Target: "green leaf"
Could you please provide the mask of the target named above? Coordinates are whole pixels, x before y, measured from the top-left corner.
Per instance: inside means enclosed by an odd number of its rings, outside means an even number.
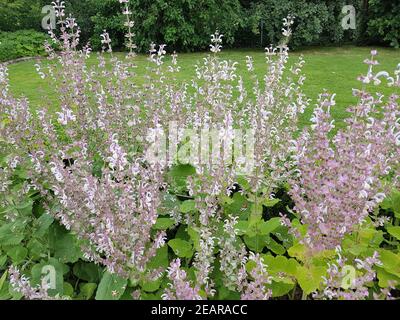
[[[240,300],[240,293],[238,292],[232,291],[227,288],[223,286],[222,286],[217,289],[218,294],[218,300]]]
[[[396,190],[393,190],[392,194],[384,200],[381,204],[381,208],[387,210],[392,210],[397,218],[400,218],[400,191]]]
[[[246,245],[250,250],[260,253],[266,245],[266,242],[268,238],[268,236],[264,235],[257,235],[252,237],[246,236],[243,238]]]
[[[102,268],[94,263],[80,261],[76,263],[75,263],[73,267],[73,274],[78,278],[85,281],[92,283],[98,283],[100,280],[102,276]]]
[[[158,218],[156,222],[153,227],[153,229],[158,230],[166,230],[170,228],[175,225],[175,221],[173,219],[169,218]]]
[[[276,254],[281,255],[282,255],[286,252],[286,248],[277,242],[272,238],[268,236],[266,240],[266,245],[268,249],[269,249]]]
[[[7,278],[7,272],[8,274],[7,269],[2,275],[0,279],[0,293],[2,289],[5,282]]]
[[[306,295],[310,294],[318,289],[323,280],[322,277],[326,275],[326,267],[321,267],[311,266],[309,269],[303,266],[299,266],[296,271],[296,277],[300,286]]]
[[[187,241],[180,239],[173,239],[168,242],[168,244],[172,249],[177,256],[183,258],[191,258],[193,254],[193,249],[191,243]]]
[[[47,256],[47,250],[48,252],[47,243],[42,243],[36,239],[35,238],[31,238],[33,239],[30,239],[27,245],[27,249],[29,250],[29,255],[32,259],[37,260],[38,260]]]
[[[74,293],[74,289],[72,285],[70,283],[66,282],[64,282],[63,285],[63,294],[64,296],[73,297]]]
[[[195,227],[189,226],[187,229],[188,235],[189,233],[190,238],[194,245],[194,247],[198,252],[200,249],[200,239],[201,239],[199,230],[194,228]]]
[[[12,248],[7,251],[7,254],[11,259],[13,263],[13,264],[17,265],[24,261],[28,253],[28,251],[25,247],[19,246],[17,246]]]
[[[1,257],[0,255],[0,268],[2,268],[5,264],[7,261],[7,257],[6,255],[2,255]]]
[[[164,268],[164,269],[168,268],[169,264],[168,257],[168,248],[167,246],[163,246],[163,247],[157,249],[156,254],[153,258],[151,258],[149,262],[147,264],[147,268],[150,269]]]
[[[33,203],[32,199],[28,198],[24,201],[26,202],[22,202],[15,206],[15,210],[16,208],[18,212],[19,213],[23,215],[29,215],[32,213]]]
[[[382,288],[388,288],[391,281],[397,284],[400,284],[400,277],[394,275],[388,272],[384,269],[380,267],[375,267],[377,271],[378,285]]]
[[[184,240],[189,241],[190,241],[190,237],[188,233],[188,227],[185,225],[181,224],[178,228],[178,229],[175,235],[175,238]]]
[[[285,256],[281,256],[279,255],[275,257],[271,255],[264,255],[262,256],[263,258],[264,264],[266,264],[268,268],[268,272],[273,276],[277,275],[281,275],[283,273],[287,275],[288,276],[296,276],[297,274],[297,269],[300,265],[297,261],[297,260],[290,258],[286,258]],[[283,277],[279,277],[280,280]],[[278,278],[275,279],[278,280]]]
[[[290,256],[296,258],[301,261],[305,261],[306,257],[306,247],[302,244],[298,243],[288,249],[288,252]]]
[[[140,284],[142,289],[147,292],[154,292],[158,290],[159,289],[162,282],[162,278],[161,278],[154,281],[150,281],[143,279]]]
[[[18,214],[20,216],[28,216],[32,214],[33,202],[30,198],[27,198],[25,202],[22,202],[12,207]]]
[[[103,276],[97,290],[95,300],[117,300],[121,297],[125,290],[127,285],[127,280],[115,274],[112,274],[106,271]]]
[[[12,223],[5,224],[0,227],[0,245],[7,246],[18,245],[24,238],[23,229],[20,224],[16,222],[12,222]]]
[[[263,200],[262,203],[265,207],[272,207],[276,205],[278,203],[282,201],[279,199],[271,199],[267,198]]]
[[[271,219],[267,221],[263,221],[259,226],[260,234],[267,235],[273,232],[280,227],[281,227],[281,219],[277,217],[275,218],[271,218]]]
[[[266,286],[272,290],[272,297],[281,297],[287,294],[292,290],[294,289],[295,285],[294,283],[277,282],[277,281],[272,280],[272,284]]]
[[[88,300],[92,298],[96,290],[97,286],[97,284],[95,283],[86,283],[84,284],[80,284],[80,292],[78,296],[79,299]]]
[[[235,226],[236,231],[237,229],[237,234],[240,236],[247,234],[249,226],[249,223],[250,222],[241,220],[240,222],[239,220]]]
[[[77,243],[76,238],[63,227],[57,224],[53,224],[49,231],[49,243],[50,247],[54,252],[54,257],[57,258],[62,262],[67,263],[73,263],[77,261],[82,256],[80,248]]]
[[[382,263],[383,264],[382,268],[389,273],[394,275],[398,277],[400,277],[400,255],[387,250],[383,249],[379,250],[379,259]]]
[[[193,166],[189,165],[179,165],[172,167],[168,174],[169,179],[172,180],[172,186],[179,189],[180,191],[186,190],[186,183],[187,177],[188,177],[195,174],[196,170]]]
[[[394,237],[398,240],[400,240],[400,226],[392,226],[387,228],[388,233]]]
[[[237,179],[237,181],[240,186],[243,190],[247,191],[251,190],[252,187],[251,186],[247,179],[247,177],[243,176],[238,176]]]
[[[251,210],[248,212],[250,212],[248,220],[250,224],[250,225],[257,224],[261,221],[263,212],[263,206],[260,204],[251,203],[249,210]]]
[[[191,212],[196,211],[196,204],[194,200],[189,200],[182,202],[182,204],[180,206],[180,211],[183,213],[187,213]]]
[[[53,223],[54,219],[53,217],[46,213],[44,214],[42,214],[39,218],[35,220],[34,225],[35,228],[36,226],[35,235],[36,237],[40,237],[44,236],[47,231],[52,223]]]

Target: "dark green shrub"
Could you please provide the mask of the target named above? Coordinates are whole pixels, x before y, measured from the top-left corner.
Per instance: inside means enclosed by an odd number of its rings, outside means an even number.
[[[341,27],[342,12],[342,7],[347,4],[353,4],[358,8],[358,0],[353,1],[341,0],[333,2],[332,1],[310,0],[292,0],[286,1],[266,0],[248,2],[245,11],[245,21],[244,26],[237,35],[236,43],[243,46],[266,46],[279,40],[281,32],[281,20],[289,14],[295,15],[294,33],[291,42],[291,47],[296,47],[310,45],[319,45],[336,44],[353,40],[356,36],[356,32],[352,30],[346,31]]]
[[[44,33],[42,33],[32,30],[23,30],[15,32],[0,32],[0,61],[6,61],[22,57],[36,56],[40,56],[45,54],[44,43],[48,36]]]
[[[131,8],[135,24],[134,30],[136,34],[135,41],[140,51],[147,51],[151,42],[167,44],[169,50],[189,51],[193,50],[204,49],[208,46],[210,35],[217,29],[224,34],[224,43],[233,44],[234,36],[242,21],[242,10],[238,0],[162,0],[158,1],[142,0],[131,1]],[[113,45],[122,46],[124,40],[122,24],[121,7],[117,1],[109,0],[103,1],[93,0],[97,14],[91,19],[94,23],[94,34],[91,42],[98,45],[99,41],[98,35],[106,28],[113,40]]]
[[[384,0],[370,0],[369,3],[368,12],[369,20],[367,24],[367,32],[371,42],[383,44],[388,44],[391,46],[398,48],[400,47],[400,1]]]
[[[43,6],[52,2],[48,0],[0,0],[0,31],[11,31],[11,32],[19,30],[28,29],[40,30],[42,17],[41,11]]]

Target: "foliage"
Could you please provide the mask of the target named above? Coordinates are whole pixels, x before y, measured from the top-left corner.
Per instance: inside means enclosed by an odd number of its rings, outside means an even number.
[[[399,4],[389,0],[358,0],[344,1],[314,0],[310,1],[300,0],[281,1],[277,0],[254,0],[250,1],[228,0],[219,1],[213,0],[178,0],[160,1],[136,0],[131,2],[133,20],[137,22],[134,28],[136,36],[135,42],[141,52],[147,52],[151,42],[167,44],[172,50],[181,51],[203,50],[207,47],[209,35],[217,29],[224,34],[226,45],[237,47],[248,46],[255,47],[266,46],[279,40],[282,18],[291,13],[296,13],[295,33],[291,45],[297,47],[319,44],[328,45],[352,42],[358,44],[383,44],[397,47],[399,39],[398,28],[399,14]],[[124,36],[122,25],[123,18],[119,9],[119,2],[115,0],[65,0],[66,15],[73,14],[82,30],[80,41],[84,44],[90,41],[94,49],[98,50],[101,46],[97,36],[106,28],[113,40],[113,46],[120,49],[124,47]],[[0,0],[0,31],[15,31],[23,29],[41,30],[42,7],[52,2],[48,0]],[[343,5],[354,5],[357,13],[357,30],[343,30],[341,26]]]
[[[61,35],[50,32],[51,39],[62,49],[59,56],[47,42],[48,61],[35,66],[43,81],[49,81],[58,99],[54,110],[48,111],[45,104],[36,110],[30,108],[26,98],[14,98],[9,89],[7,68],[0,64],[0,207],[0,297],[18,299],[266,299],[282,297],[296,299],[392,299],[400,285],[400,264],[398,232],[400,135],[399,110],[400,64],[393,74],[375,71],[377,51],[365,60],[369,72],[359,77],[362,88],[353,91],[359,102],[349,109],[349,128],[340,129],[333,138],[329,134],[334,124],[329,117],[334,98],[324,92],[312,119],[313,126],[298,135],[297,125],[299,116],[310,103],[302,91],[305,78],[302,72],[305,62],[302,57],[290,64],[287,44],[292,34],[293,19],[285,18],[280,46],[267,48],[263,78],[257,77],[252,57],[246,58],[246,69],[252,81],[251,91],[246,89],[236,63],[219,58],[223,36],[217,32],[211,37],[210,54],[195,66],[195,77],[187,84],[178,83],[176,78],[180,71],[177,54],[173,54],[169,63],[165,62],[165,45],[151,46],[146,82],[136,83],[133,45],[124,59],[113,56],[110,36],[105,30],[101,36],[102,51],[95,65],[87,66],[90,47],[79,48],[79,31],[73,18],[64,18],[61,2],[56,0]],[[128,0],[122,0],[127,44],[131,44],[133,34]],[[388,85],[395,92],[385,100],[381,94],[370,95],[367,90],[372,85]],[[243,131],[247,131],[245,152],[229,152],[232,140],[243,146]],[[197,133],[217,129],[217,135],[199,139]],[[162,134],[167,131],[171,134],[167,153]]]
[[[303,46],[316,45],[330,45],[348,43],[353,42],[360,43],[360,30],[364,28],[364,23],[361,2],[356,0],[350,1],[346,1],[342,0],[333,2],[317,0],[310,1],[300,0],[281,1],[269,0],[263,0],[259,1],[252,1],[248,8],[244,9],[245,13],[244,26],[238,34],[236,38],[237,43],[241,45],[254,46],[265,46],[275,42],[279,39],[280,31],[280,18],[290,13],[295,12],[296,20],[294,27],[294,34],[290,44],[295,48]],[[357,23],[356,30],[345,30],[342,28],[341,21],[343,17],[342,8],[346,5],[354,5],[357,15]]]
[[[396,48],[400,48],[400,3],[396,3],[395,1],[381,0],[374,0],[369,2],[369,7],[368,12],[369,18],[367,28],[368,33],[372,39],[370,41],[381,43],[387,43]]]
[[[205,49],[208,45],[209,35],[217,29],[224,33],[227,43],[233,43],[235,33],[241,22],[241,8],[238,0],[228,0],[218,1],[214,0],[190,1],[175,0],[171,1],[156,1],[140,0],[131,2],[131,8],[133,15],[133,20],[137,22],[134,28],[136,44],[141,52],[147,52],[151,42],[164,43],[173,50],[186,51]],[[123,39],[122,18],[117,1],[109,0],[105,1],[93,1],[96,8],[96,15],[92,17],[95,26],[93,43],[98,44],[96,36],[105,29],[109,31],[110,35],[115,41],[114,47],[123,47]]]
[[[43,44],[47,37],[44,33],[37,32],[32,30],[23,30],[25,31],[9,32],[0,32],[0,61],[5,61],[23,57],[40,56],[44,55],[45,51],[43,47]]]
[[[41,27],[42,14],[41,13],[42,7],[47,4],[51,4],[46,0],[0,0],[0,32],[3,31],[13,32],[18,30],[27,29],[33,29],[39,31]]]

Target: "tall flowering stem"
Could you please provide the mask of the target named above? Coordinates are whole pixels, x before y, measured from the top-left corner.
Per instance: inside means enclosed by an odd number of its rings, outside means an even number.
[[[346,129],[340,129],[331,140],[329,136],[334,128],[334,124],[330,114],[331,109],[335,104],[334,96],[325,93],[320,96],[318,107],[314,111],[311,130],[306,129],[300,137],[294,143],[294,156],[299,178],[291,180],[292,189],[290,193],[295,202],[295,211],[300,215],[302,222],[308,226],[308,231],[304,241],[314,250],[332,249],[339,245],[346,234],[353,232],[363,223],[366,218],[379,204],[394,185],[398,185],[400,150],[399,138],[400,134],[400,112],[398,103],[399,97],[393,93],[384,104],[383,96],[378,94],[374,96],[363,90],[353,90],[354,95],[359,98],[358,104],[348,109],[351,115],[346,121]]]
[[[185,271],[181,267],[181,263],[180,259],[175,259],[177,260],[172,261],[167,271],[168,277],[171,282],[168,287],[165,291],[162,297],[165,300],[203,300],[199,293],[199,287],[192,287],[190,283],[187,279],[187,275]]]

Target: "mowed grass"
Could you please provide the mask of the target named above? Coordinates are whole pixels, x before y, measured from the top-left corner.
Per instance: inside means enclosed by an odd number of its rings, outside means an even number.
[[[372,48],[362,47],[344,46],[346,47],[309,48],[302,50],[291,52],[289,61],[295,61],[300,55],[304,56],[306,63],[303,71],[307,78],[303,87],[304,93],[313,101],[300,120],[299,127],[307,125],[319,94],[325,89],[332,93],[336,93],[336,105],[331,111],[338,127],[344,126],[343,120],[347,117],[346,108],[357,101],[352,95],[352,88],[361,88],[361,83],[356,79],[359,75],[366,74],[368,66],[363,63],[364,59],[369,57]],[[18,96],[25,96],[30,100],[31,106],[35,108],[48,104],[49,99],[55,101],[56,95],[48,83],[40,78],[36,72],[34,65],[37,61],[26,61],[9,66],[10,84],[11,91]],[[252,85],[246,69],[246,56],[252,56],[257,74],[261,80],[266,68],[264,51],[260,50],[249,49],[223,51],[220,55],[221,58],[238,62],[238,73],[242,75],[247,89],[251,90]],[[187,53],[178,55],[178,60],[181,70],[177,77],[177,81],[188,81],[195,75],[194,65],[202,60],[208,53],[201,53]],[[378,59],[380,63],[375,70],[385,70],[393,75],[395,69],[400,62],[400,50],[385,48],[378,48]],[[139,55],[135,58],[137,66],[136,72],[138,83],[142,82],[149,62],[146,55]],[[386,96],[394,92],[400,94],[400,88],[388,88],[385,84],[378,87],[370,87],[371,92],[380,92]],[[91,65],[96,63],[96,56],[94,53],[87,63]],[[122,56],[122,52],[116,54]],[[167,64],[169,59],[165,59]]]

